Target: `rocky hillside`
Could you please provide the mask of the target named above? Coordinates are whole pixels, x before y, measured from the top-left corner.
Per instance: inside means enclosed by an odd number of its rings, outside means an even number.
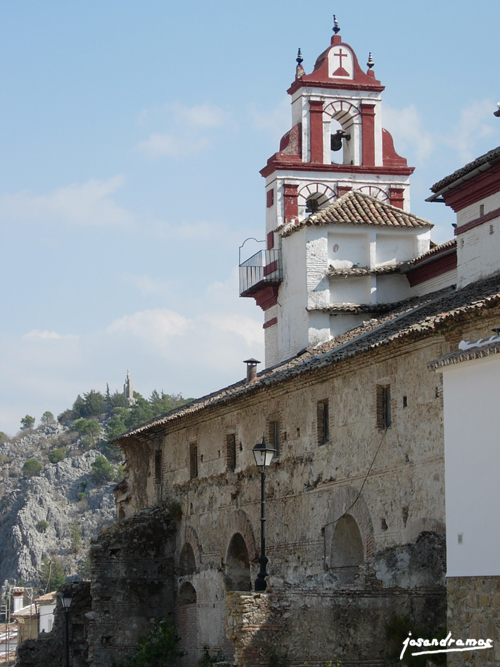
[[[28,414],[21,421],[22,429],[16,437],[10,439],[0,431],[0,586],[7,580],[13,584],[23,583],[41,590],[58,587],[67,576],[87,578],[89,569],[88,554],[91,536],[115,520],[113,489],[124,473],[121,451],[109,443],[113,438],[186,402],[180,395],[170,395],[154,391],[148,400],[132,390],[128,375],[124,393],[104,394],[93,390],[76,398],[71,409],[66,410],[57,419],[48,411],[42,415],[39,428],[34,428],[35,419]]]
[[[98,532],[103,526],[115,520],[113,489],[121,473],[118,465],[113,463],[113,480],[100,479],[92,465],[103,454],[95,449],[84,451],[80,438],[67,427],[54,422],[0,445],[0,583],[6,580],[39,586],[43,577],[44,561],[54,561],[61,564],[66,575],[85,575],[87,555],[91,535]],[[67,456],[54,464],[50,462],[49,455],[55,451]],[[52,454],[52,460],[59,458]]]

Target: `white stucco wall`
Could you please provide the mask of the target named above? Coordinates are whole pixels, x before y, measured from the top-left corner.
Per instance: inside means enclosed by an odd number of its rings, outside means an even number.
[[[308,316],[306,308],[307,304],[306,251],[306,230],[302,229],[290,236],[282,239],[282,250],[284,278],[279,292],[278,327],[279,353],[280,361],[289,358],[308,345]]]
[[[498,406],[500,371],[500,355],[492,355],[485,358],[461,363],[443,368],[444,386],[445,483],[446,502],[447,552],[447,576],[500,576],[500,513],[499,509],[500,487],[499,481],[500,461],[500,413]]]
[[[376,279],[375,303],[388,303],[400,301],[413,295],[413,292],[405,275],[395,274],[391,275],[379,275]]]
[[[53,612],[54,612],[56,606],[54,602],[53,604],[48,605],[44,605],[40,604],[39,609],[39,632],[50,632],[52,629],[54,618]]]
[[[458,287],[462,287],[470,283],[498,272],[500,268],[500,216],[459,235],[457,245],[457,277]]]
[[[353,230],[348,233],[334,229],[328,235],[328,258],[331,265],[336,269],[349,269],[356,265],[360,267],[369,267],[370,263],[370,252],[369,235],[366,230]]]
[[[456,268],[412,287],[413,294],[420,296],[443,289],[446,287],[457,284],[457,270]]]

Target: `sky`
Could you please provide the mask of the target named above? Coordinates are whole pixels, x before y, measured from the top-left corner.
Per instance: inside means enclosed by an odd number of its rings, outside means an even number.
[[[121,389],[129,368],[135,389],[147,398],[154,389],[195,398],[244,378],[246,357],[264,358],[262,313],[253,300],[238,298],[238,248],[247,237],[264,238],[264,179],[258,174],[292,124],[287,90],[294,77],[297,47],[301,47],[307,73],[330,42],[333,12],[337,15],[343,40],[354,48],[362,65],[372,51],[376,76],[383,83],[383,125],[393,133],[396,150],[416,169],[412,178],[411,211],[435,223],[433,239],[441,243],[452,237],[453,212],[441,204],[425,203],[431,184],[500,143],[500,120],[492,115],[500,98],[498,46],[499,0],[442,0],[438,2],[287,0],[71,0],[5,0],[0,5],[0,235],[2,253],[0,291],[0,430],[14,435],[26,413],[38,419],[48,409],[56,415],[71,406],[78,393]]]

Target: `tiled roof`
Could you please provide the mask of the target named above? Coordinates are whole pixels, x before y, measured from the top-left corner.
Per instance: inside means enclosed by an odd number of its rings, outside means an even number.
[[[481,167],[487,167],[491,163],[500,159],[500,147],[498,147],[477,158],[456,171],[437,182],[430,188],[432,192],[437,193],[454,182]]]
[[[409,261],[407,263],[408,266],[412,266],[420,263],[425,260],[445,253],[445,252],[452,251],[456,248],[457,242],[456,237],[440,245],[436,245],[428,250],[428,251]]]
[[[494,354],[500,353],[500,338],[497,336],[493,336],[491,341],[477,341],[476,345],[469,346],[465,349],[461,349],[454,351],[442,356],[428,364],[428,368],[433,370],[465,361],[482,358]]]
[[[426,227],[431,228],[433,224],[415,215],[402,210],[357,190],[352,190],[336,200],[333,204],[317,213],[311,215],[296,225],[287,224],[284,228],[280,228],[282,236],[286,237],[305,226],[316,226],[332,224],[351,224],[385,226],[413,228]]]
[[[351,277],[371,275],[376,275],[394,273],[399,271],[399,266],[404,263],[402,261],[401,263],[386,265],[371,269],[367,267],[354,267],[347,269],[337,269],[332,266],[328,267],[327,275],[330,277]]]
[[[390,312],[349,331],[322,345],[305,350],[294,357],[259,373],[255,381],[248,384],[243,380],[178,408],[158,419],[139,427],[115,440],[115,444],[124,443],[136,436],[152,437],[167,430],[169,425],[186,416],[220,405],[227,404],[244,396],[264,391],[271,386],[291,379],[299,375],[337,364],[355,356],[369,352],[398,340],[420,338],[430,335],[454,320],[468,314],[500,305],[500,274],[486,280],[477,282],[458,290],[448,288],[424,296],[408,299]]]
[[[49,604],[54,602],[57,594],[57,590],[52,592],[48,593],[41,596],[35,599],[34,602],[39,603],[44,603]]]
[[[354,314],[365,313],[385,313],[394,309],[398,306],[400,302],[395,303],[363,304],[344,303],[338,304],[331,304],[323,306],[315,306],[306,308],[308,312],[320,312],[334,314],[339,313],[350,313]]]
[[[11,614],[12,618],[18,618],[33,617],[37,615],[36,607],[34,603],[33,603]]]

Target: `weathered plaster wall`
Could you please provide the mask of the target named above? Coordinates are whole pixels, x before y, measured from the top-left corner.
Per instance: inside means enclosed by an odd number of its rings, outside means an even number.
[[[447,579],[447,591],[448,609],[447,628],[455,640],[460,639],[489,639],[493,640],[493,648],[489,649],[452,653],[448,654],[448,667],[497,667],[500,663],[500,577],[452,577]]]
[[[338,599],[338,609],[354,627],[359,619],[376,615],[382,627],[393,598],[405,613],[436,607],[443,617],[443,608],[434,602],[444,596],[444,568],[434,567],[430,554],[437,549],[439,562],[443,562],[444,501],[443,474],[442,389],[440,376],[427,372],[426,363],[450,348],[444,336],[438,335],[431,339],[393,345],[282,383],[224,406],[214,407],[172,423],[162,441],[164,497],[179,501],[184,511],[177,535],[176,564],[187,542],[193,550],[195,566],[176,581],[178,590],[187,580],[196,591],[197,627],[188,629],[198,637],[198,657],[204,645],[231,655],[232,647],[226,640],[224,626],[226,594],[235,578],[231,563],[231,541],[238,533],[246,544],[247,556],[236,556],[246,563],[249,583],[254,581],[258,571],[259,501],[259,473],[255,468],[251,449],[269,430],[269,422],[280,422],[280,454],[267,474],[267,542],[269,582],[274,596],[295,590],[307,595],[320,618],[322,605],[333,605],[332,598]],[[339,519],[347,514],[359,529],[360,561],[342,563],[333,542]],[[377,429],[377,385],[391,385],[392,426],[385,432]],[[318,445],[317,404],[328,400],[330,419],[330,438],[327,444]],[[226,451],[227,434],[236,436],[236,468],[228,469]],[[190,445],[197,443],[198,477],[190,477]],[[300,618],[300,596],[288,599],[290,617]],[[368,656],[373,637],[363,633],[358,655]],[[441,541],[441,551],[436,545],[420,549],[426,533]],[[134,483],[150,490],[151,465],[144,479],[136,478]],[[137,508],[132,487],[128,511]],[[140,449],[140,441],[126,446]],[[310,636],[298,633],[303,643]],[[145,441],[143,452],[152,446]],[[327,631],[322,625],[318,637]]]

